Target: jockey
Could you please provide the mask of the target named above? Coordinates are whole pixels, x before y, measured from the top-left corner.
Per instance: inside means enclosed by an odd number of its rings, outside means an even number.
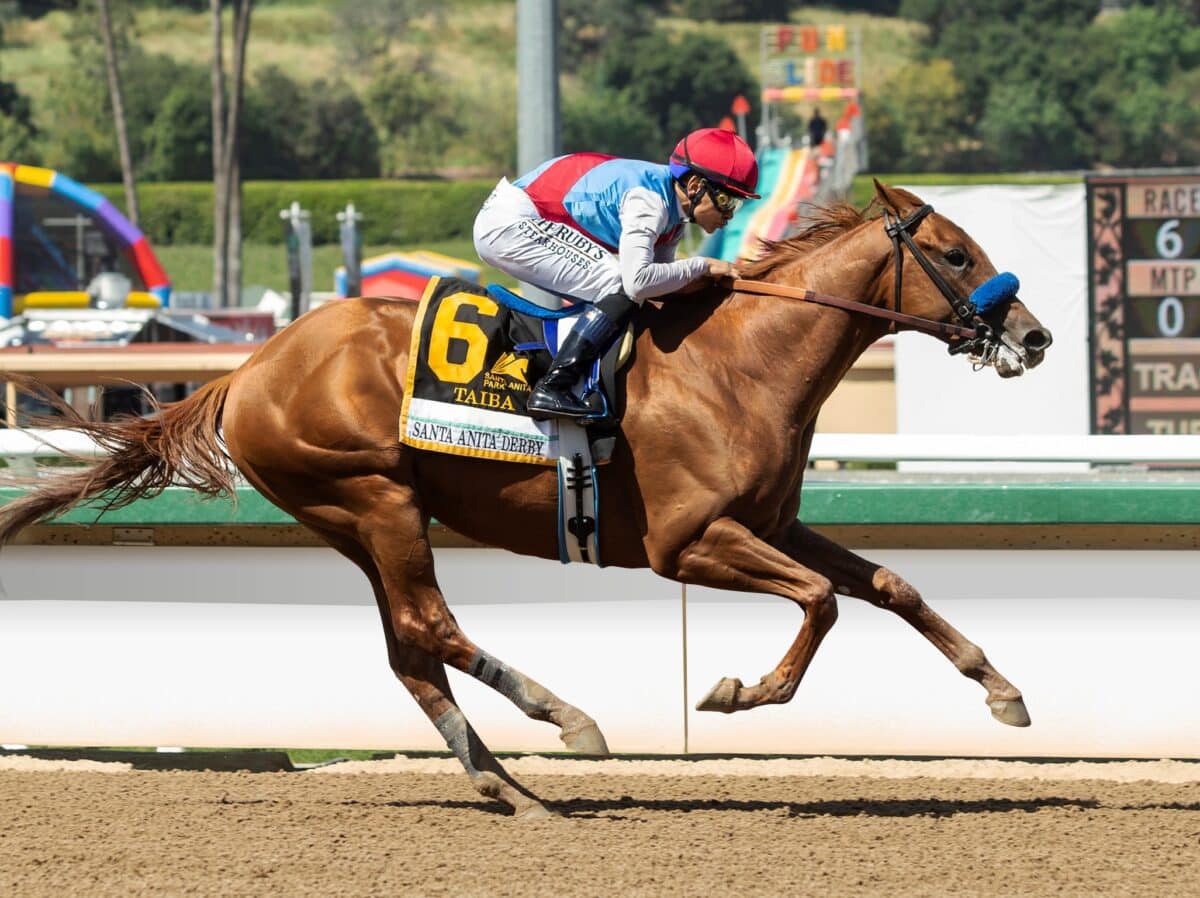
[[[589,417],[595,413],[572,393],[573,386],[646,299],[673,293],[702,277],[738,277],[738,271],[730,262],[702,257],[674,259],[685,221],[693,221],[710,234],[727,224],[744,198],[756,198],[757,164],[751,148],[735,133],[709,127],[690,133],[679,142],[666,165],[623,159],[596,153],[578,153],[552,159],[511,183],[503,177],[480,210],[474,225],[474,242],[479,257],[487,264],[560,297],[592,303],[562,343],[547,374],[533,387],[526,408],[534,419]]]

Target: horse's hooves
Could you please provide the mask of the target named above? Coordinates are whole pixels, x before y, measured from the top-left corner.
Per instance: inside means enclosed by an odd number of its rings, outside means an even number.
[[[560,736],[565,745],[569,750],[586,755],[608,757],[610,753],[605,738],[597,725],[593,722],[569,733],[564,733]]]
[[[538,802],[534,802],[526,807],[515,812],[514,817],[523,821],[533,821],[557,818],[559,815]]]
[[[724,713],[730,713],[737,709],[735,705],[737,692],[744,687],[740,679],[724,677],[720,680],[696,706],[698,711],[716,711]]]
[[[1028,727],[1031,721],[1022,697],[1012,700],[994,700],[987,702],[994,718],[1007,725],[1018,727]]]

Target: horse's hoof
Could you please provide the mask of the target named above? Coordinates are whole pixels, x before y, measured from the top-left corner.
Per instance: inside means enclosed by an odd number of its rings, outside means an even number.
[[[1004,724],[1017,727],[1028,727],[1031,721],[1022,697],[1012,700],[992,700],[988,702],[989,707],[994,718]]]
[[[523,821],[535,821],[556,818],[560,815],[547,808],[539,802],[533,802],[526,807],[515,812],[514,817]]]
[[[735,703],[738,691],[744,687],[740,679],[725,677],[720,680],[696,706],[697,711],[716,711],[724,713],[730,713],[737,709]]]
[[[593,721],[572,732],[563,732],[560,736],[567,749],[584,755],[608,757],[610,753],[604,737],[598,726]]]

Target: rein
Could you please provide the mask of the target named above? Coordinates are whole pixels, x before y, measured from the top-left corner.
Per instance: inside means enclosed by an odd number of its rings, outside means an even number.
[[[911,237],[923,219],[934,210],[930,204],[925,204],[902,220],[885,209],[883,213],[885,232],[892,242],[895,262],[894,289],[894,310],[879,307],[805,289],[755,280],[737,279],[732,282],[733,289],[741,292],[795,299],[843,309],[889,320],[935,336],[960,337],[964,340],[949,347],[950,354],[969,352],[980,357],[984,365],[994,358],[1000,344],[991,327],[979,316],[1016,295],[1019,286],[1016,277],[1008,273],[998,274],[977,288],[969,298],[962,297],[944,278]],[[903,247],[907,247],[914,258],[947,300],[960,323],[942,322],[900,312],[903,270]]]
[[[977,328],[937,321],[873,306],[863,303],[799,288],[754,280],[737,279],[732,282],[732,288],[736,291],[761,295],[767,295],[800,300],[843,309],[893,321],[911,326],[915,329],[938,336],[953,336],[973,338],[977,336]]]

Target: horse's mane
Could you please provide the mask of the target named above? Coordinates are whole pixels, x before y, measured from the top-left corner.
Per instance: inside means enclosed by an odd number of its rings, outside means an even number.
[[[752,279],[760,279],[778,267],[827,243],[861,224],[870,218],[875,205],[874,201],[861,211],[848,203],[840,202],[822,206],[813,206],[809,214],[809,223],[796,235],[780,240],[761,240],[762,250],[758,259],[742,267],[742,276]]]

